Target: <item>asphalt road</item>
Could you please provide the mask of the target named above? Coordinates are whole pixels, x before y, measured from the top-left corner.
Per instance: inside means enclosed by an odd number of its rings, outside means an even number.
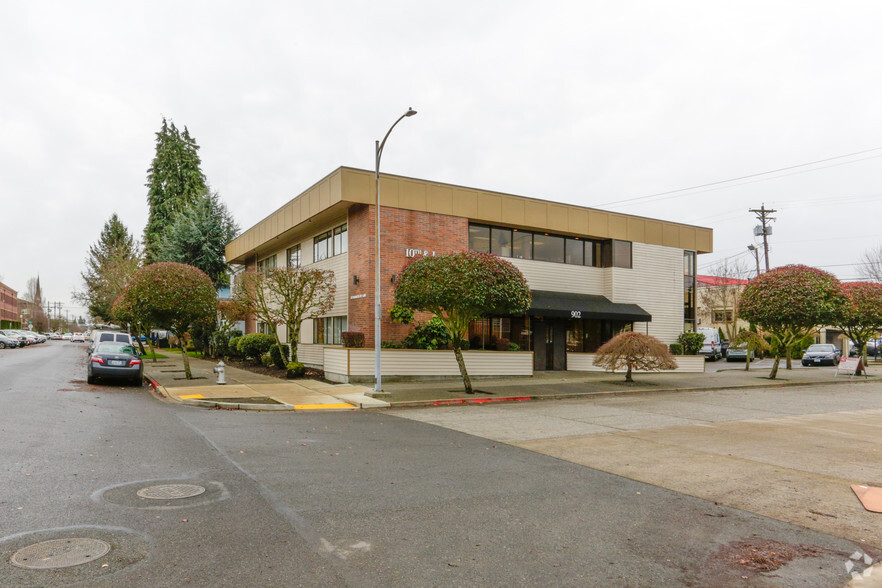
[[[0,585],[8,586],[396,586],[830,586],[846,581],[844,562],[861,544],[489,439],[399,416],[408,412],[282,413],[235,412],[187,407],[157,400],[146,389],[132,386],[92,386],[85,384],[85,353],[82,345],[54,341],[37,347],[0,351]],[[35,543],[58,538],[95,538],[109,543],[110,553],[85,564],[52,570],[24,570],[9,563],[15,551]],[[738,541],[758,544],[770,540],[814,550],[815,557],[800,557],[774,572],[762,573],[739,564]],[[177,500],[139,499],[137,490],[171,483],[204,486],[203,495]]]

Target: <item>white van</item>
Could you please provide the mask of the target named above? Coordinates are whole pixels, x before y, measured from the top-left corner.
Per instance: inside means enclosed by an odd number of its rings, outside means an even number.
[[[714,328],[698,328],[696,332],[704,335],[704,342],[698,354],[705,356],[706,360],[715,361],[722,358],[722,347],[718,329]]]

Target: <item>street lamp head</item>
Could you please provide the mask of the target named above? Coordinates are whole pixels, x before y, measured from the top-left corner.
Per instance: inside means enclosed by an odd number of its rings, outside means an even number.
[[[747,248],[750,251],[755,251],[756,249],[757,248],[753,245],[748,245]]]
[[[405,114],[406,117],[409,117],[417,114],[417,111],[416,111],[409,107],[408,111]]]

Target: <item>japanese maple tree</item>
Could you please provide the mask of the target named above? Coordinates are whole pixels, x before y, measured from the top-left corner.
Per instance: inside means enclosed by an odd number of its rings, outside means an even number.
[[[647,334],[636,332],[623,332],[598,348],[593,364],[611,371],[626,368],[625,382],[633,382],[631,370],[652,371],[669,370],[676,369],[678,365],[666,344],[654,337]]]
[[[466,393],[472,395],[473,391],[462,354],[462,342],[466,340],[470,321],[492,315],[504,315],[523,312],[529,308],[531,297],[525,278],[513,264],[493,254],[474,251],[463,251],[455,253],[420,258],[405,268],[395,286],[395,301],[398,306],[415,311],[430,312],[440,319],[451,336],[453,349],[463,380]]]
[[[820,326],[835,324],[845,304],[845,299],[840,281],[830,273],[803,265],[790,265],[774,269],[759,276],[746,285],[740,301],[740,317],[753,323],[777,339],[779,349],[783,348],[789,363],[792,347]],[[781,357],[778,351],[769,378],[775,380]]]

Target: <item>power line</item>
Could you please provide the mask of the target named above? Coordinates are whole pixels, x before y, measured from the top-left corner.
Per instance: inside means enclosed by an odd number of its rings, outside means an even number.
[[[882,150],[882,146],[874,148],[842,155],[776,169],[737,177],[664,192],[595,205],[599,207],[608,206],[637,201],[689,191],[738,181],[781,172],[844,158]],[[853,163],[855,162],[845,162],[842,164]]]

